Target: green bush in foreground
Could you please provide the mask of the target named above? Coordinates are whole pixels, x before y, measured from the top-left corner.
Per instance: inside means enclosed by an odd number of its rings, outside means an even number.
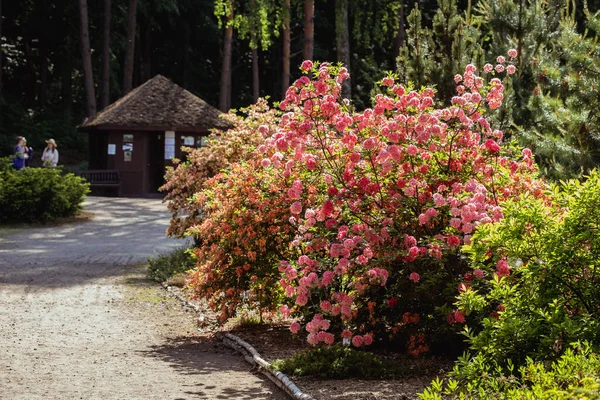
[[[600,399],[600,286],[600,174],[593,170],[584,182],[574,180],[555,186],[553,196],[546,201],[525,198],[504,205],[505,218],[500,222],[479,227],[470,244],[462,249],[470,256],[474,272],[465,277],[456,306],[465,324],[464,331],[473,357],[465,356],[460,359],[446,384],[436,380],[420,397],[426,400],[443,398],[491,399]]]
[[[2,158],[0,162],[0,223],[13,223],[46,222],[74,215],[81,210],[81,206],[85,196],[89,191],[89,185],[81,178],[69,173],[64,173],[61,169],[47,168],[26,168],[18,171],[10,167],[10,158]]]
[[[176,275],[183,273],[193,268],[195,264],[193,257],[186,248],[178,248],[166,254],[158,255],[148,260],[148,276],[149,278],[158,282],[164,282]]]
[[[514,367],[510,364],[503,366],[489,362],[483,356],[479,355],[471,359],[467,356],[461,358],[450,375],[452,378],[445,383],[438,379],[418,397],[423,400],[460,399],[531,400],[537,399],[552,400],[591,400],[600,399],[600,358],[592,352],[591,345],[578,343],[570,348],[556,361],[548,365],[541,362],[535,362],[530,358],[513,375]],[[503,373],[504,367],[508,367],[508,371]],[[456,381],[455,377],[461,378]]]

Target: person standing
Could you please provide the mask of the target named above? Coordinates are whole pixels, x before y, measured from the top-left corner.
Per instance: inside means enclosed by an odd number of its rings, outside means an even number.
[[[18,170],[25,168],[26,164],[26,161],[31,153],[31,149],[27,148],[26,143],[26,139],[19,135],[16,139],[16,145],[14,149],[13,158],[13,167]]]
[[[57,167],[59,156],[56,143],[54,139],[46,140],[47,146],[44,150],[42,157],[43,166],[52,168]]]

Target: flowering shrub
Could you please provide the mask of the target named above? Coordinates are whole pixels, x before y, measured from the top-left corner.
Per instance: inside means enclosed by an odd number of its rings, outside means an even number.
[[[252,149],[263,142],[265,137],[269,132],[268,127],[273,126],[277,118],[277,111],[269,108],[266,100],[260,98],[257,103],[243,110],[243,115],[237,115],[232,111],[224,117],[233,127],[225,132],[216,131],[209,136],[206,147],[195,149],[187,148],[187,161],[183,162],[175,160],[176,168],[167,168],[166,183],[160,189],[167,192],[165,199],[172,217],[167,234],[176,237],[184,237],[187,229],[199,221],[201,211],[191,199],[194,195],[202,190],[205,181],[218,173],[232,163],[244,160],[251,156]],[[264,129],[257,129],[262,125]]]
[[[507,204],[505,211],[506,217],[501,223],[481,227],[473,237],[472,244],[464,249],[470,254],[473,266],[483,273],[469,283],[469,288],[459,297],[458,306],[467,317],[467,333],[471,349],[489,360],[500,362],[510,358],[516,365],[525,362],[525,358],[553,358],[559,356],[570,343],[583,340],[600,347],[600,234],[600,174],[594,171],[584,184],[574,180],[554,189],[554,202],[548,204],[529,198]]]
[[[348,75],[345,69],[305,61],[301,68],[308,74],[295,82],[280,105],[285,112],[276,132],[258,147],[266,171],[289,183],[281,200],[289,203],[290,222],[299,230],[292,243],[301,256],[282,261],[280,284],[291,303],[280,311],[303,317],[310,344],[331,343],[344,337],[357,347],[371,344],[377,333],[411,335],[411,352],[416,355],[429,349],[427,343],[434,331],[443,335],[447,308],[469,268],[459,252],[461,244],[469,243],[476,226],[502,220],[501,202],[528,193],[541,197],[543,185],[534,179],[536,171],[531,152],[526,149],[520,154],[500,146],[502,132],[492,129],[485,117],[486,111],[499,107],[503,98],[503,84],[496,76],[488,82],[477,75],[474,65],[467,66],[464,75],[456,75],[457,93],[450,107],[439,108],[434,105],[435,91],[429,88],[417,90],[395,83],[392,75],[382,80],[388,94],[375,96],[373,109],[358,113],[340,95],[341,84]],[[499,58],[496,72],[504,71],[504,60]],[[462,320],[463,314],[455,313],[450,320]],[[300,331],[300,324],[293,324],[291,330]]]
[[[223,322],[234,315],[241,305],[259,309],[261,318],[265,312],[274,312],[281,299],[280,289],[277,283],[279,279],[278,262],[289,255],[289,243],[293,238],[296,229],[288,222],[289,213],[278,179],[262,171],[258,159],[233,164],[225,171],[206,181],[204,190],[197,194],[192,204],[203,212],[203,219],[188,231],[197,238],[200,244],[195,250],[197,268],[191,273],[188,285],[194,297],[207,299],[211,308],[219,313],[219,321]]]

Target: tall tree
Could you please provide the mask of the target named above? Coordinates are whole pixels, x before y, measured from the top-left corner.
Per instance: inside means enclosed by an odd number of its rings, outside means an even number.
[[[394,49],[393,53],[394,61],[395,66],[396,59],[400,56],[400,50],[404,47],[405,43],[405,9],[404,0],[400,0],[400,5],[398,15],[398,31],[397,31],[394,43]]]
[[[233,31],[234,5],[234,1],[232,0],[227,3],[227,19],[223,47],[223,53],[221,74],[219,98],[219,109],[224,112],[228,112],[231,106],[230,100],[231,98],[231,65],[232,53]]]
[[[282,98],[285,97],[285,94],[290,84],[290,46],[291,42],[290,33],[290,0],[284,0],[284,8],[283,33],[282,37],[283,41],[283,50],[282,87]]]
[[[337,60],[340,62],[350,71],[350,50],[348,18],[348,0],[336,0],[336,32],[337,54]],[[344,81],[342,88],[342,96],[345,98],[351,98],[351,80],[349,78]]]
[[[0,100],[2,97],[2,78],[3,66],[2,61],[3,57],[3,53],[1,49],[2,39],[2,22],[3,18],[2,7],[2,0],[0,0]]]
[[[127,38],[125,59],[124,66],[123,89],[123,95],[127,94],[132,88],[133,82],[134,60],[135,44],[137,21],[137,0],[129,0],[127,31]]]
[[[101,85],[101,99],[100,104],[102,109],[108,106],[110,99],[110,37],[111,15],[111,0],[104,0],[104,7],[103,36],[102,66]]]
[[[96,114],[96,104],[91,57],[91,53],[89,35],[88,12],[87,0],[79,0],[80,20],[80,38],[82,53],[82,59],[85,91],[86,97],[86,113],[89,118]]]
[[[257,38],[259,26],[256,22],[259,19],[255,18],[256,15],[256,0],[250,0],[251,21],[253,22],[250,27],[251,45],[252,71],[252,98],[254,103],[256,103],[259,97],[260,85],[259,70],[257,42]]]
[[[303,58],[306,60],[312,60],[314,57],[314,0],[304,0],[304,35]]]

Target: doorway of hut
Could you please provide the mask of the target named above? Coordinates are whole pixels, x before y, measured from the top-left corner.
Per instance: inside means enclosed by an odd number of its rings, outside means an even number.
[[[159,193],[159,189],[164,183],[165,168],[164,153],[164,133],[160,133],[153,135],[149,135],[148,142],[147,170],[148,172],[147,193]]]

